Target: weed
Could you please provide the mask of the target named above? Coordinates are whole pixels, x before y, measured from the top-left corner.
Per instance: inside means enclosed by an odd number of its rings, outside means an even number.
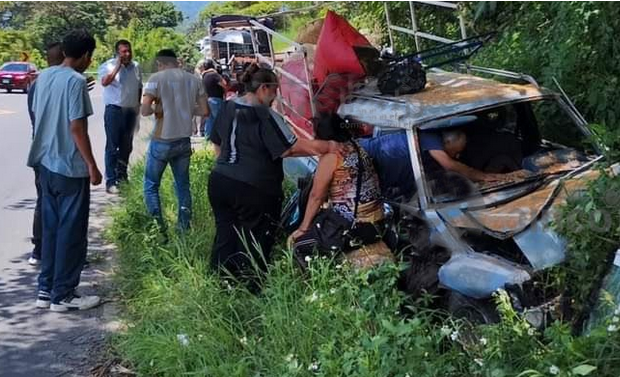
[[[592,330],[588,336],[574,337],[570,324],[556,322],[542,332],[532,328],[516,313],[503,293],[498,294],[497,301],[503,320],[499,324],[473,328],[425,305],[431,300],[424,296],[413,304],[394,286],[402,266],[387,264],[373,270],[357,271],[334,260],[320,258],[309,261],[309,274],[301,275],[289,251],[280,248],[264,279],[261,294],[252,294],[242,287],[221,279],[209,269],[208,261],[214,229],[206,192],[208,174],[212,165],[212,156],[207,152],[198,152],[193,157],[191,173],[194,204],[192,230],[185,235],[171,234],[165,244],[155,223],[146,214],[142,196],[143,166],[135,167],[123,195],[123,203],[115,212],[109,235],[118,244],[121,267],[117,275],[128,331],[113,338],[116,348],[140,376],[148,376],[439,376],[615,376],[620,375],[620,333],[614,330],[613,317]],[[608,244],[602,238],[574,232],[567,234],[575,260],[559,271],[562,284],[573,287],[588,283],[587,279],[576,280],[573,270],[596,268],[602,263],[587,258],[587,249]],[[589,199],[595,202],[589,210],[601,209],[598,193],[606,187],[617,187],[617,179],[602,178],[592,185],[585,198],[569,202],[566,212],[585,211]],[[162,186],[162,203],[166,220],[173,224],[176,214],[171,178],[167,171]]]

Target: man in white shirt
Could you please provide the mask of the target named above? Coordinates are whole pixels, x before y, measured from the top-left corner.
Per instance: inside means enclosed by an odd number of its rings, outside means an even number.
[[[116,56],[102,64],[98,71],[99,78],[104,89],[103,94],[105,106],[104,121],[106,134],[105,163],[106,192],[117,195],[119,183],[127,179],[127,166],[132,149],[134,129],[135,130],[142,89],[142,75],[137,62],[132,61],[132,50],[130,42],[126,40],[119,40],[115,45]]]
[[[150,77],[145,87],[141,110],[142,116],[156,115],[156,126],[147,155],[144,183],[144,194],[147,210],[158,222],[163,230],[165,230],[160,201],[159,190],[162,176],[166,166],[170,165],[174,176],[176,192],[179,204],[177,228],[182,231],[187,230],[190,224],[192,204],[190,190],[189,168],[190,164],[191,146],[190,138],[193,132],[193,116],[205,117],[209,115],[209,109],[207,105],[207,97],[201,80],[194,75],[179,68],[179,64],[175,53],[171,50],[166,49],[158,52],[156,58],[158,72]]]

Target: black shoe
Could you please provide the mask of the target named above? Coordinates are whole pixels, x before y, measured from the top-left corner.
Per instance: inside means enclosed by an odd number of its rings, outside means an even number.
[[[37,296],[36,305],[37,308],[45,309],[50,308],[51,301],[50,297],[50,293],[45,291],[39,291]]]
[[[93,308],[97,306],[102,302],[99,296],[80,296],[72,292],[71,294],[56,304],[52,303],[50,307],[51,311],[57,312],[61,312],[81,310],[85,310]]]

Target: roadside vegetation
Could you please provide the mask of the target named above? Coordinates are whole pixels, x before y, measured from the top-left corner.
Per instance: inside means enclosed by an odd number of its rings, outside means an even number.
[[[374,270],[356,272],[338,261],[320,259],[311,261],[309,274],[301,275],[287,250],[280,248],[260,295],[254,295],[213,275],[208,266],[213,231],[213,220],[206,193],[207,182],[213,159],[209,152],[199,151],[193,157],[191,170],[194,216],[192,232],[184,236],[172,234],[168,243],[164,243],[155,224],[146,216],[142,196],[143,165],[136,166],[123,193],[123,204],[116,209],[109,235],[119,246],[120,266],[117,277],[127,330],[113,339],[115,347],[137,373],[142,376],[423,376],[614,376],[620,375],[620,312],[613,302],[608,304],[617,311],[583,336],[574,336],[571,322],[555,322],[542,332],[533,328],[510,308],[506,294],[499,293],[496,298],[502,321],[498,324],[473,328],[430,306],[429,296],[412,302],[395,286],[402,266],[386,265]],[[570,202],[564,213],[594,214],[599,211],[611,214],[610,232],[602,236],[585,227],[562,230],[571,245],[572,260],[557,271],[557,283],[576,291],[574,297],[589,291],[586,285],[594,283],[594,271],[605,263],[604,255],[612,246],[609,240],[618,240],[619,212],[609,207],[613,198],[600,195],[602,191],[620,188],[620,179],[604,177],[594,182],[582,198]],[[167,220],[174,222],[176,211],[171,175],[167,171],[162,185],[163,203]]]
[[[85,28],[97,39],[97,47],[94,54],[91,69],[95,71],[100,64],[114,56],[114,43],[119,39],[123,38],[132,42],[135,61],[139,62],[147,73],[153,71],[152,60],[158,50],[165,48],[174,48],[187,64],[192,65],[199,59],[200,53],[193,43],[197,40],[176,28],[183,22],[183,16],[171,2],[129,2],[125,1],[105,2],[45,2],[19,1],[0,1],[0,64],[7,61],[28,59],[42,69],[48,67],[45,58],[45,48],[50,42],[59,42],[67,31],[78,28]]]

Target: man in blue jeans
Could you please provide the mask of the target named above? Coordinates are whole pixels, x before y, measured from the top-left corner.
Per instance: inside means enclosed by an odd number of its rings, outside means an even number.
[[[65,36],[62,45],[65,58],[61,65],[48,68],[39,75],[33,101],[35,125],[33,140],[28,159],[28,167],[38,167],[41,181],[43,229],[41,270],[38,280],[38,294],[36,306],[58,312],[89,309],[99,304],[99,296],[79,296],[76,292],[86,257],[90,196],[90,184],[97,185],[101,183],[102,177],[93,156],[88,131],[87,118],[93,113],[85,78],[81,74],[89,66],[96,43],[93,37],[85,31],[73,31]]]
[[[150,77],[145,86],[141,110],[143,116],[156,115],[156,127],[152,137],[147,155],[144,183],[144,194],[146,206],[149,214],[155,218],[163,229],[165,229],[160,200],[159,191],[162,176],[167,165],[170,164],[175,182],[176,193],[178,200],[178,229],[182,231],[187,230],[190,225],[192,203],[191,199],[189,173],[191,150],[190,138],[193,132],[193,116],[207,117],[209,113],[205,91],[199,78],[179,68],[177,57],[174,51],[165,49],[158,52],[156,56],[158,72]]]
[[[103,95],[105,105],[104,122],[106,135],[105,158],[106,191],[111,194],[118,194],[118,184],[127,179],[127,167],[133,144],[133,136],[136,125],[142,87],[142,76],[137,62],[132,61],[132,50],[130,42],[126,40],[118,40],[115,45],[116,57],[107,61],[100,66],[98,73],[101,83],[104,88]]]

